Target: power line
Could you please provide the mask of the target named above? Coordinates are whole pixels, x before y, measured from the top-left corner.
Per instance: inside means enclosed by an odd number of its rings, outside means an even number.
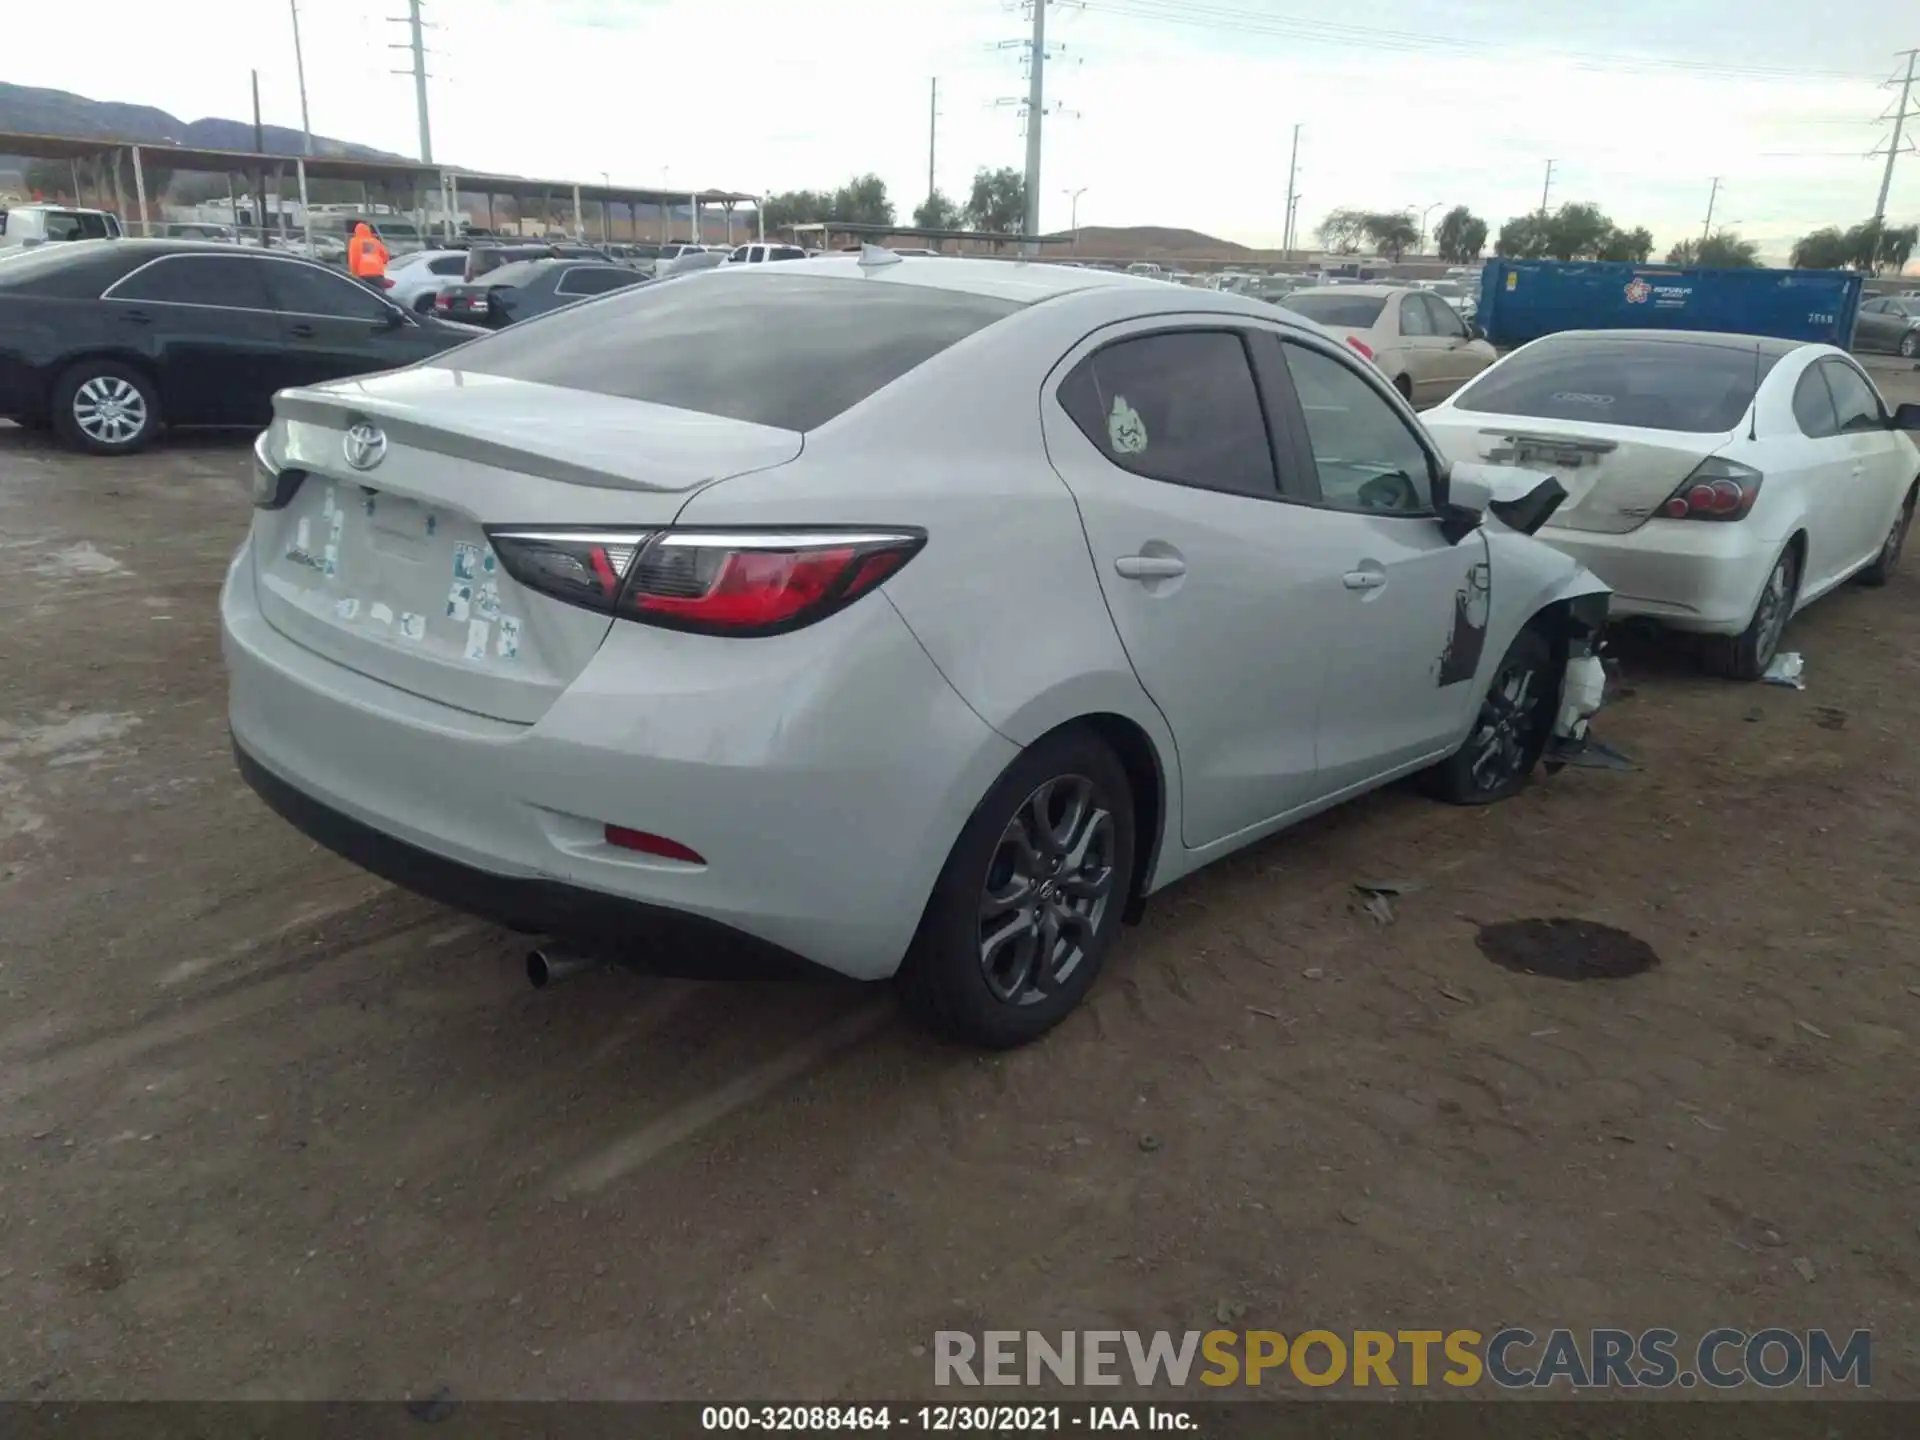
[[[1501,42],[1417,32],[1350,25],[1181,0],[1089,0],[1089,8],[1114,16],[1209,29],[1281,37],[1337,45],[1366,45],[1370,50],[1443,51],[1464,55],[1496,52],[1513,48]],[[1871,77],[1858,73],[1561,50],[1550,49],[1528,50],[1531,55],[1635,73],[1673,70],[1715,74],[1732,78],[1865,80]]]

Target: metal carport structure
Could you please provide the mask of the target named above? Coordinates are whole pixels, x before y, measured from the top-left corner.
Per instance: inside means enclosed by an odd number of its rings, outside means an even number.
[[[524,206],[532,202],[540,207],[538,218],[543,227],[552,220],[556,200],[570,203],[574,237],[584,238],[584,206],[591,203],[601,206],[601,240],[612,240],[609,209],[625,206],[628,211],[628,228],[632,239],[639,240],[640,207],[652,209],[660,216],[663,229],[657,240],[669,240],[674,211],[684,206],[689,211],[694,241],[698,242],[702,208],[717,206],[726,211],[728,236],[731,241],[735,208],[748,203],[755,207],[756,229],[759,217],[759,197],[748,193],[719,190],[673,191],[660,188],[620,186],[448,170],[448,184],[457,186],[460,195],[479,195],[486,203],[489,229],[494,229],[493,202],[502,197],[515,201],[516,216],[524,220]]]
[[[962,229],[827,220],[795,223],[784,228],[798,240],[818,236],[820,249],[828,249],[834,237],[841,236],[854,241],[878,242],[888,239],[923,240],[937,248],[941,241],[990,245],[995,253],[1004,245],[1037,246],[1070,244],[1072,235],[1031,235]]]

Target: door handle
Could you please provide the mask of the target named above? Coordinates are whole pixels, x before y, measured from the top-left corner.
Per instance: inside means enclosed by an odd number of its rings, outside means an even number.
[[[288,331],[289,335],[296,338],[312,338],[315,333],[314,328],[310,325],[303,322],[289,326]]]
[[[1172,578],[1185,575],[1187,567],[1182,559],[1171,556],[1135,554],[1119,557],[1114,562],[1115,571],[1124,578],[1139,580],[1162,578]]]
[[[145,326],[152,324],[152,317],[144,311],[134,310],[123,312],[122,318],[128,323]]]
[[[1372,590],[1384,587],[1388,581],[1384,571],[1362,569],[1348,572],[1343,576],[1343,583],[1346,588],[1354,590]]]

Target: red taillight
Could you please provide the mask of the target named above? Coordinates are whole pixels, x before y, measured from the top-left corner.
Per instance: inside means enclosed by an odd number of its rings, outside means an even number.
[[[689,847],[669,838],[631,828],[608,824],[603,831],[608,844],[635,852],[696,865],[706,865],[704,857]]]
[[[655,626],[706,633],[745,636],[772,635],[808,625],[846,606],[883,583],[925,544],[922,533],[904,530],[710,531],[620,531],[504,529],[489,533],[497,555],[513,579],[554,598]]]
[[[1347,336],[1346,343],[1364,358],[1370,361],[1374,359],[1374,351],[1364,343],[1355,337]]]
[[[442,311],[450,311],[452,307],[452,302],[450,297],[444,294],[436,296],[434,303],[436,309]]]
[[[1761,486],[1762,474],[1751,467],[1717,457],[1702,462],[1661,506],[1658,513],[1665,518],[1716,521],[1734,521],[1742,519],[1752,510]]]

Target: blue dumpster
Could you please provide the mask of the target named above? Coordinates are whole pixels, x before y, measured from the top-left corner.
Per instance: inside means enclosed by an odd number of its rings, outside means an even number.
[[[1850,346],[1860,298],[1863,277],[1851,272],[1750,268],[1701,268],[1649,264],[1491,259],[1484,265],[1477,320],[1491,342],[1507,348],[1559,331],[1586,329],[1660,329],[1729,332]]]

